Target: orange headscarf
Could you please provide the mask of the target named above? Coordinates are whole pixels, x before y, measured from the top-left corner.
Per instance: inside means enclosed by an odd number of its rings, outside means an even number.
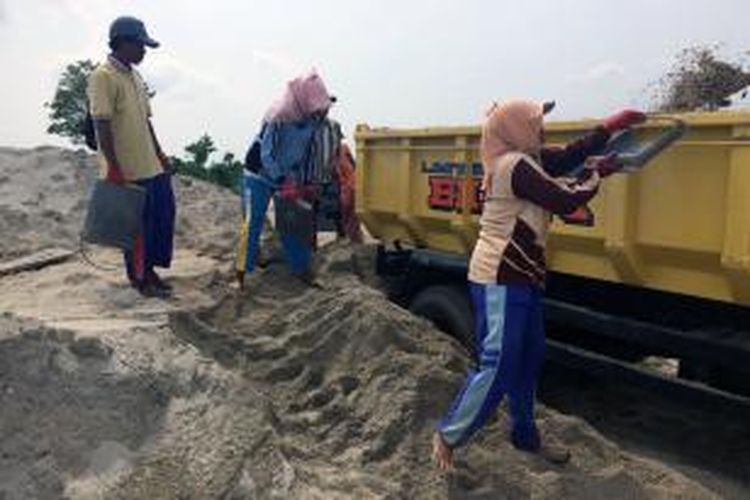
[[[484,171],[484,176],[482,187],[487,193],[491,185],[492,171],[498,158],[509,152],[520,152],[534,157],[538,156],[542,146],[542,140],[541,136],[544,112],[544,105],[538,102],[523,100],[513,100],[500,104],[495,103],[487,113],[487,119],[483,127],[480,146],[480,150]]]

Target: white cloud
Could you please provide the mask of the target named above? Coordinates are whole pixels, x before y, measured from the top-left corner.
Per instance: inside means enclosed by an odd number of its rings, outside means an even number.
[[[512,95],[553,98],[559,102],[554,119],[602,115],[641,97],[647,85],[661,74],[674,53],[690,41],[725,41],[729,50],[739,51],[749,46],[742,13],[747,0],[725,0],[718,15],[713,1],[637,0],[607,4],[607,16],[615,21],[602,25],[596,16],[577,16],[562,30],[557,20],[571,8],[586,12],[590,0],[570,0],[563,6],[548,0],[510,1],[468,0],[458,7],[435,8],[435,2],[397,0],[250,2],[246,0],[181,1],[171,0],[0,0],[0,66],[15,77],[4,82],[0,113],[15,119],[0,121],[1,144],[32,145],[52,140],[43,132],[47,122],[41,104],[51,96],[63,66],[78,59],[102,60],[106,54],[107,26],[117,15],[140,16],[163,46],[149,53],[140,70],[158,93],[154,103],[155,118],[166,147],[175,152],[206,130],[224,147],[241,154],[270,104],[280,93],[286,80],[315,66],[340,100],[333,113],[351,131],[356,122],[388,126],[432,126],[478,122],[487,102]],[[502,38],[482,35],[496,32],[497,18],[531,19],[534,23],[509,23]],[[543,64],[528,64],[551,49],[565,57],[546,57]],[[675,8],[683,13],[680,23],[669,23]],[[638,37],[631,37],[634,23],[639,24]],[[511,51],[502,40],[516,40]],[[438,25],[452,26],[451,30],[435,30]]]
[[[269,68],[280,77],[284,79],[290,79],[302,71],[302,65],[292,57],[277,51],[266,49],[256,48],[252,50],[251,55],[254,64],[260,68]]]
[[[83,23],[83,27],[91,31],[97,23],[96,8],[96,4],[90,1],[70,0],[58,0],[60,8],[72,17],[76,18],[78,22]]]
[[[625,75],[626,71],[625,67],[617,62],[608,61],[606,62],[599,63],[579,73],[568,75],[565,80],[575,82],[595,82],[606,79]]]
[[[148,82],[156,91],[167,93],[178,91],[184,86],[198,87],[202,90],[219,94],[224,97],[236,97],[236,92],[222,83],[221,79],[213,76],[208,72],[200,69],[187,62],[167,53],[150,54],[146,67],[142,71],[147,77]]]

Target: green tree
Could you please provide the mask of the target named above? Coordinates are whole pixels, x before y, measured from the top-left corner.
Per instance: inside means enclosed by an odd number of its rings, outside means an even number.
[[[217,150],[213,140],[209,135],[204,134],[196,141],[184,147],[189,156],[185,159],[179,158],[172,158],[173,162],[179,174],[195,178],[228,188],[239,194],[239,181],[242,174],[243,164],[237,160],[234,154],[229,152],[225,153],[221,161],[208,163],[211,157]]]
[[[685,49],[679,53],[673,66],[662,80],[658,82],[656,95],[657,107],[660,111],[671,112],[690,111],[702,109],[709,110],[716,110],[731,104],[729,97],[750,86],[750,76],[741,63],[724,60],[719,53],[719,45],[700,45]]]
[[[75,145],[85,144],[85,136],[83,127],[88,108],[87,89],[88,78],[96,67],[95,63],[90,60],[79,60],[67,66],[58,83],[53,100],[44,104],[45,108],[50,109],[49,116],[50,124],[47,130],[48,133],[67,138]],[[145,83],[148,98],[152,98],[157,94]]]
[[[194,166],[204,169],[207,167],[208,160],[213,153],[217,151],[217,149],[211,137],[207,134],[203,134],[196,142],[192,143],[185,147],[185,151],[193,156],[191,161]]]
[[[85,140],[83,126],[87,111],[87,101],[86,90],[88,78],[96,66],[91,60],[81,60],[67,66],[58,83],[53,100],[44,105],[50,110],[49,114],[50,124],[47,130],[48,133],[68,138],[74,145],[84,144]]]
[[[221,162],[217,162],[212,164],[209,169],[209,177],[211,182],[238,192],[239,188],[239,181],[242,174],[243,164],[236,160],[233,153],[227,152],[224,156]]]

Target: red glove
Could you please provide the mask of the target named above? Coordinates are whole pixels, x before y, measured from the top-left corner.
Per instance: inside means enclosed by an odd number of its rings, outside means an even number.
[[[281,185],[279,192],[281,198],[287,201],[293,201],[298,200],[301,196],[300,190],[297,185],[292,182],[288,181]]]
[[[588,206],[585,205],[580,207],[570,214],[560,216],[561,220],[568,225],[573,225],[591,227],[595,225],[595,217],[592,211]]]
[[[606,178],[615,173],[619,172],[624,166],[620,161],[616,153],[610,153],[609,155],[601,157],[594,158],[588,166],[591,169],[597,171],[602,178]]]
[[[120,185],[125,184],[125,180],[122,171],[119,167],[109,166],[107,170],[106,180],[107,182]]]
[[[626,129],[632,126],[645,122],[647,118],[645,113],[632,109],[625,109],[611,116],[604,121],[603,126],[611,133]]]

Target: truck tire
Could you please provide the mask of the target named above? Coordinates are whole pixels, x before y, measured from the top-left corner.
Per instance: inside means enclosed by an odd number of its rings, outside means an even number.
[[[473,336],[474,322],[471,304],[467,293],[460,286],[431,286],[418,293],[411,302],[409,309],[412,313],[430,320],[437,328],[447,333],[455,338],[472,353],[474,353],[474,343]]]

